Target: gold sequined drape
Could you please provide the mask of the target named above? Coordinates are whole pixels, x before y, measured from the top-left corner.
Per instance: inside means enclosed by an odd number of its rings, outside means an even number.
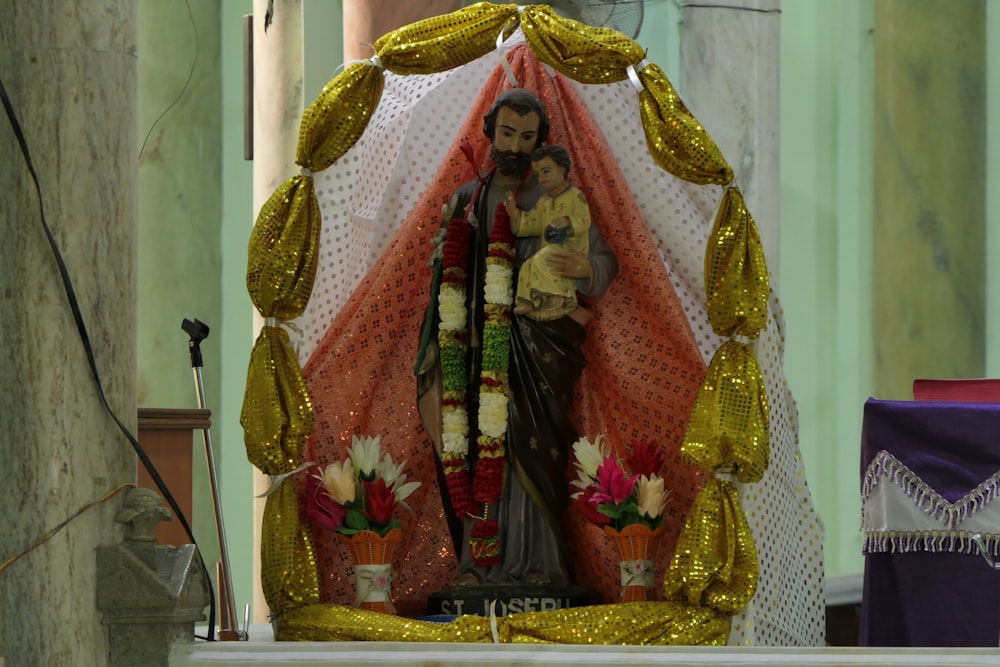
[[[769,417],[766,391],[759,364],[750,343],[766,325],[769,284],[763,249],[752,217],[746,209],[740,191],[731,185],[725,190],[707,246],[705,259],[706,305],[710,323],[717,334],[732,337],[717,349],[704,379],[689,422],[681,452],[685,459],[710,475],[719,470],[734,474],[743,484],[760,481],[769,463]],[[755,543],[738,498],[735,484],[723,479],[709,478],[697,496],[687,515],[675,555],[664,581],[664,598],[685,601],[694,606],[705,605],[730,614],[738,612],[753,597],[760,568]]]
[[[290,345],[288,335],[278,324],[302,315],[310,295],[315,273],[321,218],[309,178],[297,176],[280,187],[262,207],[250,238],[246,283],[253,303],[266,321],[252,350],[241,417],[248,458],[261,472],[278,478],[291,472],[299,465],[300,453],[313,428],[311,404],[296,354]],[[286,479],[267,498],[264,511],[261,550],[262,587],[270,608],[275,611],[318,601],[318,576],[313,562],[311,540],[306,526],[299,523],[296,487]]]
[[[467,63],[495,49],[498,35],[507,35],[519,24],[537,58],[561,73],[583,83],[610,83],[629,79],[641,83],[639,106],[649,151],[658,165],[675,177],[694,183],[727,186],[706,253],[706,299],[713,330],[732,339],[717,350],[696,402],[684,446],[685,456],[709,474],[718,468],[732,469],[743,483],[759,480],[767,464],[767,403],[756,358],[749,343],[766,323],[768,288],[766,267],[756,230],[719,148],[685,107],[659,67],[644,60],[644,49],[620,33],[563,19],[547,6],[482,3],[449,14],[415,23],[379,38],[371,61],[352,64],[329,83],[303,115],[296,161],[306,170],[280,187],[261,211],[250,243],[247,283],[255,305],[267,321],[252,355],[242,419],[250,461],[270,476],[293,472],[311,427],[311,407],[297,361],[278,323],[299,316],[308,298],[315,266],[320,220],[310,174],[334,163],[361,137],[382,94],[383,68],[399,75],[442,72]],[[709,478],[691,508],[664,586],[667,600],[524,614],[499,620],[494,638],[488,619],[463,617],[449,624],[425,623],[337,606],[316,604],[318,585],[307,531],[299,523],[292,482],[283,481],[269,499],[265,513],[262,564],[265,596],[273,612],[281,614],[278,639],[469,641],[549,641],[572,643],[726,644],[730,620],[754,595],[758,565],[752,538],[732,483]]]

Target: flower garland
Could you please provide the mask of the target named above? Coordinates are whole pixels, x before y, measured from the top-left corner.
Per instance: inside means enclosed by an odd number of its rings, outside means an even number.
[[[469,430],[466,396],[468,334],[467,290],[468,264],[473,234],[468,218],[471,203],[465,217],[451,220],[448,224],[443,251],[443,271],[439,296],[439,337],[443,382],[442,406],[443,428],[443,467],[453,508],[460,517],[478,519],[471,532],[470,549],[477,566],[488,567],[499,562],[501,546],[497,521],[488,518],[488,505],[499,500],[502,492],[508,410],[508,381],[514,250],[515,240],[506,208],[499,204],[488,246],[484,289],[485,317],[482,345],[482,367],[480,376],[477,449],[478,456],[473,481],[468,460]],[[476,514],[475,503],[482,503],[482,513]]]

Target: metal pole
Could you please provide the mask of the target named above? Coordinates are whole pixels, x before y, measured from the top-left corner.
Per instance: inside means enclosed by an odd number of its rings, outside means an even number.
[[[210,428],[202,429],[220,550],[219,588],[220,604],[219,639],[223,641],[244,640],[248,639],[247,629],[236,626],[236,604],[232,583],[226,534],[221,505]],[[207,410],[202,372],[203,363],[199,343],[208,336],[209,327],[197,319],[193,321],[184,319],[182,327],[190,336],[189,348],[199,409]]]

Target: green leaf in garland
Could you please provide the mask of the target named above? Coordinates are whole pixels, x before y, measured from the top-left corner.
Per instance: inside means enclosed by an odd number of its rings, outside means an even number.
[[[465,366],[465,350],[460,346],[454,345],[447,345],[440,350],[443,381],[443,389],[447,391],[459,391],[463,389],[467,381]]]
[[[487,370],[502,371],[507,371],[509,363],[509,327],[493,325],[488,323],[484,326],[483,335],[483,368]]]

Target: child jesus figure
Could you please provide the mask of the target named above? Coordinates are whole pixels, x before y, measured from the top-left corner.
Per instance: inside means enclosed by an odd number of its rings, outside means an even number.
[[[578,306],[574,279],[559,275],[547,264],[547,257],[557,248],[570,247],[585,255],[589,254],[588,234],[591,223],[589,206],[583,193],[567,181],[571,160],[567,149],[557,145],[542,145],[531,154],[532,168],[541,186],[546,192],[529,211],[518,210],[514,194],[507,192],[505,204],[510,216],[512,230],[516,236],[541,236],[541,248],[520,266],[513,312],[541,320],[557,319],[573,312]]]

